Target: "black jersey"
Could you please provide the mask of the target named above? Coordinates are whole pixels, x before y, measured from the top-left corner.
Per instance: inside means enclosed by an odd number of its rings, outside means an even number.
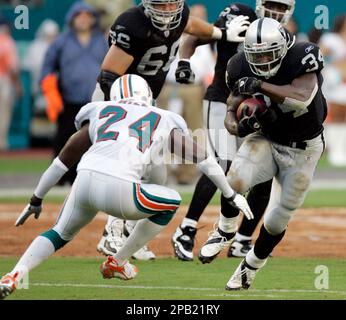
[[[230,58],[238,52],[238,50],[242,50],[243,44],[233,42],[221,41],[217,41],[217,54],[218,52],[217,60],[215,68],[215,75],[212,84],[208,88],[205,97],[206,100],[215,101],[225,103],[229,95],[229,90],[225,82],[225,76],[227,64]],[[241,4],[236,3],[228,6],[221,12],[219,18],[214,24],[216,26],[220,28],[226,28],[226,24],[230,22],[233,18],[240,15],[249,16],[249,21],[252,22],[257,19],[256,12],[248,6]]]
[[[293,80],[307,73],[315,72],[318,78],[318,91],[310,105],[305,109],[300,112],[290,111],[282,105],[276,103],[265,97],[268,106],[276,110],[279,119],[267,127],[262,128],[262,132],[272,140],[277,142],[302,141],[311,139],[315,137],[323,131],[323,123],[327,115],[327,105],[321,89],[323,78],[321,74],[324,64],[322,55],[319,47],[314,44],[307,42],[301,42],[294,45],[287,53],[278,72],[274,77],[267,79],[256,76],[251,70],[243,52],[235,55],[229,62],[227,69],[227,81],[229,88],[233,88],[236,81],[244,77],[255,77],[272,84],[281,86],[291,84]]]
[[[171,64],[175,58],[178,51],[180,38],[187,24],[189,16],[189,7],[185,4],[182,15],[182,19],[180,25],[176,28],[168,32],[160,31],[152,25],[151,20],[145,13],[142,5],[129,9],[118,17],[112,26],[109,35],[109,45],[116,45],[130,55],[134,57],[134,61],[126,71],[126,73],[136,74],[141,76],[148,82],[154,97],[156,99],[160,92],[164,83]]]

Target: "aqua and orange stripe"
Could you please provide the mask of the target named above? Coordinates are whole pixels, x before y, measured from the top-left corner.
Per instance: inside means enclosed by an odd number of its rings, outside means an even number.
[[[134,198],[136,206],[140,211],[151,214],[157,214],[158,212],[173,213],[179,208],[180,202],[181,201],[177,200],[162,198],[152,195],[144,191],[140,186],[140,184],[134,184],[133,190],[134,194]]]

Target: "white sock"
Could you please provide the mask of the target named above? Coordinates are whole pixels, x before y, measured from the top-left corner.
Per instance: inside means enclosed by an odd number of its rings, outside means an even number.
[[[238,228],[238,217],[230,218],[226,218],[225,215],[224,217],[220,211],[218,226],[220,230],[226,233],[231,233],[236,232],[236,231]]]
[[[54,254],[55,250],[53,243],[47,238],[42,236],[38,236],[31,244],[27,249],[14,268],[9,274],[14,275],[18,272],[17,278],[19,282],[28,272],[29,272],[44,261]]]
[[[243,235],[237,232],[235,237],[235,241],[239,241],[239,242],[243,241],[247,241],[252,240],[252,237],[250,236],[251,237]]]
[[[117,261],[119,265],[123,265],[131,256],[145,245],[149,241],[155,237],[165,226],[158,225],[152,222],[148,219],[144,219],[137,222],[135,227],[133,231],[127,239],[124,244],[121,248],[114,256]]]
[[[250,266],[256,269],[262,268],[265,264],[267,260],[268,259],[260,259],[255,255],[254,250],[254,246],[247,254],[245,260],[246,258],[246,263]]]
[[[189,226],[195,228],[197,227],[197,224],[198,222],[192,219],[186,218],[184,218],[181,224],[181,227],[184,228],[187,226]]]

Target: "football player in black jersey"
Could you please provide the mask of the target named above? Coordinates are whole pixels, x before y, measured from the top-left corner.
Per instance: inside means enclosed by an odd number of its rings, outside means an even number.
[[[225,81],[225,75],[227,63],[232,56],[242,49],[242,44],[217,42],[217,49],[218,56],[215,70],[215,74],[212,84],[208,87],[203,104],[204,121],[208,134],[209,153],[214,154],[226,173],[241,141],[234,136],[230,136],[224,128],[224,121],[227,107],[226,102],[229,95],[229,90]],[[187,213],[181,224],[176,230],[172,238],[172,242],[175,254],[180,260],[193,261],[193,249],[197,223],[204,210],[214,195],[217,189],[207,176],[202,175],[198,182],[190,205]],[[225,27],[234,18],[240,15],[248,16],[251,23],[259,17],[271,17],[286,25],[292,15],[295,7],[295,0],[277,0],[273,1],[257,0],[256,5],[256,12],[248,6],[238,3],[231,4],[222,11],[215,25],[221,28]],[[253,188],[250,192],[247,199],[254,213],[255,218],[251,220],[244,219],[228,252],[228,256],[244,257],[251,248],[251,238],[268,204],[271,186],[271,180]],[[190,36],[181,44],[180,59],[176,73],[177,82],[184,83],[191,83],[194,78],[188,59],[192,56],[197,46],[206,43],[195,37]],[[225,202],[221,201],[221,211],[227,216],[228,206],[224,207]]]
[[[93,101],[109,100],[109,91],[114,81],[122,75],[128,73],[140,75],[148,82],[153,94],[154,100],[159,95],[172,61],[174,60],[178,50],[180,38],[183,32],[194,35],[206,40],[218,40],[222,42],[235,41],[239,43],[245,39],[238,35],[248,28],[249,23],[244,15],[234,20],[228,25],[221,28],[207,23],[200,19],[189,15],[189,9],[184,0],[143,0],[142,4],[128,10],[119,16],[111,28],[109,39],[110,48],[103,62],[96,89],[93,96]],[[122,223],[110,216],[104,232],[104,234],[97,247],[99,251],[107,255],[112,255],[121,244]],[[134,257],[145,260],[155,258],[152,252],[145,248]]]
[[[321,89],[323,81],[321,73],[324,63],[320,49],[314,44],[307,42],[296,43],[289,33],[275,20],[268,18],[261,18],[251,24],[246,34],[244,45],[244,51],[233,56],[228,63],[226,80],[231,92],[229,99],[225,125],[230,134],[246,137],[232,162],[228,175],[231,186],[242,194],[255,185],[274,178],[270,200],[259,235],[253,248],[249,251],[228,282],[226,288],[228,290],[248,289],[252,283],[258,270],[264,266],[271,252],[283,238],[288,224],[295,211],[302,205],[311,183],[316,166],[324,150],[323,123],[327,114],[327,105]],[[266,102],[266,109],[254,108],[249,115],[245,108],[239,120],[236,114],[239,104],[251,96]],[[227,220],[223,222],[230,230],[222,235],[228,239],[233,237],[232,233],[237,227],[238,211],[229,208]],[[217,241],[211,236],[202,248],[201,253],[213,244],[210,239]]]
[[[111,28],[109,39],[110,49],[104,60],[98,81],[104,94],[108,99],[110,87],[117,78],[126,73],[137,74],[145,78],[153,92],[154,100],[159,95],[170,67],[177,53],[182,32],[193,35],[206,40],[223,40],[220,42],[242,42],[245,38],[237,36],[247,28],[249,24],[246,17],[241,17],[232,24],[221,28],[209,24],[198,18],[189,15],[189,9],[184,0],[143,0],[141,5],[130,9],[119,16]]]

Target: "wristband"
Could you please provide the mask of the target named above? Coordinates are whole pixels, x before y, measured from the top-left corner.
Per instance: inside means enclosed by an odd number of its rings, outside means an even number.
[[[214,26],[213,29],[212,35],[212,39],[221,40],[223,37],[223,33],[221,29],[217,27]]]

